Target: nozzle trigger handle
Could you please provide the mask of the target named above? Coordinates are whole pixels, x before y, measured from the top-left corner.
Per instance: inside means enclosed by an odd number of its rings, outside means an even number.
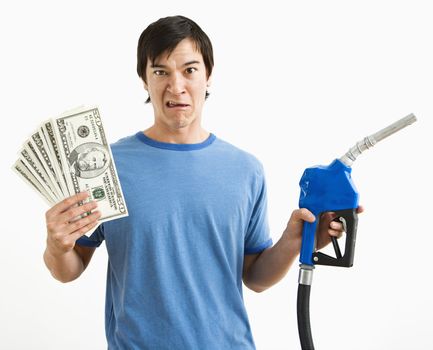
[[[346,241],[345,246],[344,255],[341,255],[337,241],[335,238],[332,241],[336,255],[336,258],[330,256],[326,254],[319,252],[314,252],[312,255],[312,259],[316,265],[322,265],[335,266],[348,267],[352,267],[353,265],[355,247],[356,241],[356,237],[358,218],[357,214],[356,209],[348,209],[346,210],[334,211],[337,217],[343,218],[343,222],[345,227],[346,235]]]

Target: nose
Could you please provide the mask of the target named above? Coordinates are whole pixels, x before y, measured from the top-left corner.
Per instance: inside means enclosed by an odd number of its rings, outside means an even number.
[[[185,84],[184,77],[180,74],[176,72],[172,74],[168,82],[167,91],[172,94],[175,95],[180,95],[184,93],[185,91]]]

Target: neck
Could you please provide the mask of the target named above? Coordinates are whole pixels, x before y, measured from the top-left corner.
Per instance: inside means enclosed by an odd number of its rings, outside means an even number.
[[[209,137],[210,133],[201,127],[193,128],[187,127],[174,130],[171,130],[155,124],[143,132],[148,137],[156,141],[167,143],[180,144],[191,144],[202,143]]]

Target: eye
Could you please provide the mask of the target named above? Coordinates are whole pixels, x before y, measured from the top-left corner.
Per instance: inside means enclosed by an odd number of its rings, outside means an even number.
[[[197,71],[197,68],[193,67],[190,67],[186,69],[186,71],[188,74],[192,74],[193,72]]]
[[[155,70],[153,73],[158,76],[162,76],[167,74],[165,71],[161,70]]]

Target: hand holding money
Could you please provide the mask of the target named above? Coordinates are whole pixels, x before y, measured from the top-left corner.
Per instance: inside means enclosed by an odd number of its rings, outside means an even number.
[[[107,141],[100,114],[98,108],[80,108],[50,120],[45,121],[31,136],[25,143],[19,154],[19,158],[13,166],[13,170],[21,176],[52,208],[46,215],[57,215],[63,219],[69,215],[76,214],[83,218],[88,214],[93,220],[96,216],[90,213],[92,205],[84,204],[92,201],[96,202],[100,211],[99,223],[123,217],[128,215],[127,210],[110,147]],[[66,229],[70,234],[78,230],[90,229],[90,221],[74,220]],[[67,210],[72,201],[76,199],[75,195],[84,191],[88,195],[78,202],[79,207]],[[63,222],[69,222],[71,218]]]
[[[96,210],[97,204],[94,200],[83,205],[78,205],[88,197],[88,192],[81,192],[66,199],[55,205],[46,212],[47,238],[47,246],[51,247],[51,253],[64,254],[73,249],[76,241],[83,235],[98,225],[98,220],[101,216],[101,212]],[[92,213],[83,217],[83,215],[90,212]]]

